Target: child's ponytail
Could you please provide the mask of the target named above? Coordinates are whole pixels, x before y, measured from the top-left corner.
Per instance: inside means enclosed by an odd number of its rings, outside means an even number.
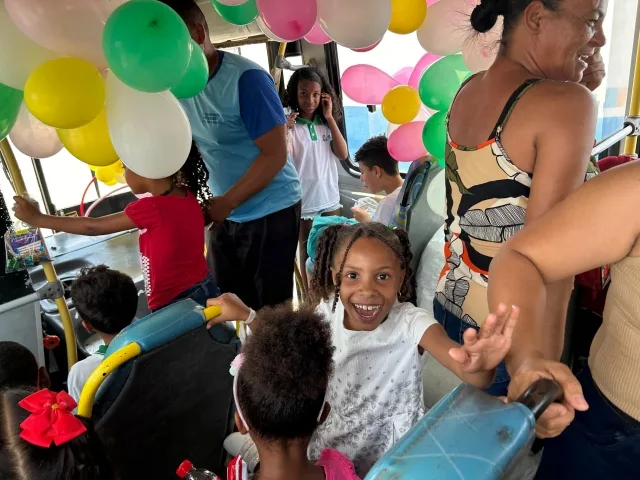
[[[208,186],[209,174],[208,170],[195,142],[193,140],[191,150],[184,164],[180,170],[175,176],[175,181],[189,189],[196,197],[200,204],[204,207],[213,196]]]
[[[310,292],[312,303],[317,304],[323,300],[327,300],[333,292],[334,287],[331,269],[334,252],[339,233],[344,226],[340,224],[327,227],[319,238],[317,248],[316,258],[313,275],[310,281]]]

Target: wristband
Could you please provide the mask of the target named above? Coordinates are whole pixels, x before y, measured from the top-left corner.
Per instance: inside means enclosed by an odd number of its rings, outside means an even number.
[[[250,309],[250,312],[248,318],[244,321],[245,325],[250,325],[256,317],[256,312],[252,309]]]

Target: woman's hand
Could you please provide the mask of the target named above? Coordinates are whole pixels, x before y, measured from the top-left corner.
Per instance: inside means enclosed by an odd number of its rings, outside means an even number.
[[[292,113],[287,116],[287,126],[290,130],[294,128],[295,122],[296,119],[299,114],[294,112],[295,113]]]
[[[250,315],[251,309],[242,302],[237,295],[230,293],[225,293],[216,298],[207,300],[207,307],[216,306],[220,307],[221,311],[221,314],[208,322],[207,328],[211,328],[212,326],[229,321],[246,321]]]
[[[328,120],[333,117],[333,106],[332,99],[330,95],[326,93],[322,93],[321,98],[321,100],[323,108],[323,114],[326,120]]]
[[[588,410],[588,405],[583,395],[580,383],[567,366],[561,363],[540,358],[534,358],[523,362],[512,377],[509,387],[508,395],[509,401],[515,401],[532,383],[541,378],[552,378],[563,388],[563,397],[560,401],[549,406],[538,420],[536,427],[536,433],[539,438],[549,438],[559,436],[569,424],[573,421],[576,410],[583,411]]]
[[[586,59],[588,66],[583,73],[582,79],[580,83],[588,88],[589,90],[594,91],[600,86],[605,77],[606,71],[605,65],[599,47],[593,52],[595,53]]]
[[[460,364],[463,372],[467,374],[472,374],[484,371],[491,371],[496,368],[505,357],[511,346],[513,332],[516,325],[519,312],[517,307],[508,308],[502,303],[495,314],[489,314],[479,332],[477,332],[472,328],[467,329],[463,335],[464,345],[450,350],[449,355]]]
[[[20,220],[34,227],[39,227],[39,223],[38,220],[42,217],[42,213],[38,209],[37,205],[26,199],[20,196],[16,196],[13,198],[15,203],[13,209],[16,217]]]
[[[367,223],[372,221],[371,217],[367,211],[359,207],[354,207],[351,208],[351,209],[354,215],[354,218],[357,222],[362,223]]]

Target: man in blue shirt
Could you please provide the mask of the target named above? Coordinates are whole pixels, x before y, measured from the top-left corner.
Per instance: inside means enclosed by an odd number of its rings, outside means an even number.
[[[257,64],[238,55],[217,50],[211,43],[206,19],[194,0],[163,0],[183,18],[194,40],[203,49],[209,64],[210,79],[202,93],[195,97],[180,101],[190,120],[194,138],[210,173],[209,187],[215,196],[208,212],[213,225],[209,232],[208,249],[209,266],[216,282],[223,292],[234,292],[255,311],[265,305],[275,305],[290,300],[293,292],[294,265],[300,221],[300,185],[297,173],[287,154],[286,141],[286,118],[271,76]]]

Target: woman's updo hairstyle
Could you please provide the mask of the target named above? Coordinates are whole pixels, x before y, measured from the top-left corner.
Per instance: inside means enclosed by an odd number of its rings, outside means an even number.
[[[470,19],[472,28],[479,33],[484,33],[492,29],[498,20],[498,16],[503,16],[503,24],[502,43],[504,43],[509,33],[516,25],[522,14],[528,6],[533,0],[483,0],[473,9]],[[546,9],[556,11],[558,7],[559,0],[540,0]]]

